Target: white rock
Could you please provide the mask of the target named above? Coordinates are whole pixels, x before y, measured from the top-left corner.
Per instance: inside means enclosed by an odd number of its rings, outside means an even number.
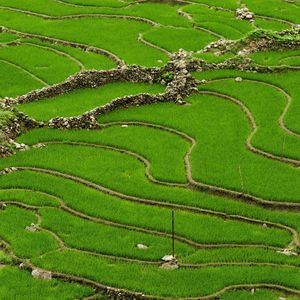
[[[166,255],[160,259],[164,260],[163,261],[169,262],[175,260],[175,259],[176,258],[171,255]]]
[[[31,273],[32,277],[39,279],[48,280],[52,279],[52,273],[47,271],[45,271],[38,269],[33,269]]]
[[[126,124],[121,125],[122,128],[126,128],[130,127]]]
[[[299,255],[295,252],[289,249],[285,249],[282,251],[278,251],[276,252],[287,256],[295,256]]]
[[[136,248],[137,247],[139,249],[144,250],[148,249],[148,246],[147,246],[143,244],[137,244]]]
[[[237,82],[241,82],[243,79],[240,77],[236,77],[235,80]]]
[[[41,143],[39,143],[33,146],[35,148],[41,148],[45,147],[45,144]]]
[[[20,263],[19,265],[19,269],[23,269],[25,267],[24,263]]]
[[[32,223],[30,226],[26,226],[26,228],[25,229],[30,232],[36,232],[38,229],[36,225]]]

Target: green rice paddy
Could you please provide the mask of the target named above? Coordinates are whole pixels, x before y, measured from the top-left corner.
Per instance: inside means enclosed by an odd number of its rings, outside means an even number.
[[[54,129],[47,125],[50,119],[77,117],[89,111],[106,106],[116,99],[144,94],[157,95],[168,91],[167,82],[129,82],[119,80],[91,88],[78,88],[49,97],[0,109],[0,148],[11,147],[13,154],[0,160],[0,299],[111,299],[107,289],[125,292],[123,299],[131,299],[129,295],[144,295],[141,299],[295,300],[300,298],[300,73],[300,46],[285,49],[260,51],[251,44],[244,54],[235,49],[203,51],[206,46],[221,39],[238,42],[260,28],[272,32],[298,28],[300,21],[300,1],[218,0],[164,1],[94,0],[0,0],[0,104],[8,97],[14,99],[31,92],[60,84],[82,71],[122,69],[122,65],[161,68],[169,61],[171,54],[183,49],[209,67],[191,73],[197,84],[195,94],[185,97],[185,105],[176,105],[175,100],[144,105],[130,105],[97,116],[98,129]],[[7,127],[11,125],[18,111],[41,123],[39,128],[24,131],[16,136],[7,136]],[[224,68],[224,62],[244,60],[261,71]],[[244,6],[254,13],[254,23],[236,18],[236,9]],[[177,269],[165,269],[163,257],[172,254],[173,237]],[[30,275],[33,268],[52,273],[52,279],[46,280]],[[175,217],[174,237],[172,230],[172,211]],[[27,145],[26,150],[17,148],[19,143]],[[12,144],[11,137],[18,143]]]

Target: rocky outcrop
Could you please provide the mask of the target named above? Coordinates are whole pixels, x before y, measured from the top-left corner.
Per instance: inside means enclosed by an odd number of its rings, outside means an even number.
[[[111,77],[114,81],[116,77],[120,80],[126,78],[127,81],[132,82],[150,82],[148,83],[159,82],[167,85],[164,93],[153,95],[144,93],[142,94],[118,98],[105,105],[95,108],[90,111],[86,112],[80,116],[66,118],[60,117],[54,118],[49,121],[48,126],[51,128],[67,129],[71,128],[82,129],[95,129],[100,127],[96,120],[98,116],[112,111],[118,109],[150,104],[161,102],[174,102],[181,105],[185,103],[183,99],[187,96],[197,92],[197,82],[190,73],[190,70],[197,70],[197,60],[192,59],[187,52],[181,50],[173,55],[172,56],[170,62],[162,68],[142,68],[135,66],[129,68],[127,67],[115,70],[113,70],[116,75]]]
[[[246,6],[242,6],[244,7],[238,8],[236,10],[236,18],[239,19],[243,20],[247,20],[251,22],[255,21],[254,20],[254,13],[250,11],[249,10]]]

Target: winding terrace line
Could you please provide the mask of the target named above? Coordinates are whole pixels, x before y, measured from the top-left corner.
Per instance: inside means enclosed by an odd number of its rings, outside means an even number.
[[[110,59],[120,67],[125,65],[124,61],[114,54],[113,53],[101,48],[96,47],[85,44],[73,42],[41,35],[34,34],[17,31],[13,29],[10,29],[6,27],[6,32],[18,35],[19,37],[26,38],[34,38],[54,44],[58,44],[75,48],[78,48],[85,51],[92,52],[98,54],[104,55]]]
[[[203,183],[195,181],[192,177],[192,167],[190,161],[190,157],[192,153],[193,149],[197,143],[195,139],[191,137],[186,134],[175,129],[159,125],[143,122],[139,122],[112,122],[104,124],[99,124],[103,127],[119,124],[136,125],[148,126],[154,128],[159,128],[159,129],[174,133],[182,137],[188,141],[191,145],[190,149],[189,149],[184,158],[186,171],[186,175],[189,182],[187,188],[194,190],[198,190],[212,193],[213,194],[227,197],[233,200],[237,200],[250,203],[259,206],[266,208],[271,208],[283,210],[293,210],[300,211],[300,203],[294,202],[272,201],[268,200],[248,194],[232,190]]]
[[[161,26],[161,24],[153,21],[149,19],[143,17],[139,17],[127,15],[117,14],[110,14],[92,13],[76,14],[72,15],[58,16],[53,16],[45,14],[34,12],[27,10],[15,8],[4,6],[0,6],[0,9],[8,10],[22,13],[28,15],[34,16],[49,20],[60,20],[71,19],[90,18],[88,17],[97,18],[111,18],[124,19],[133,21],[137,21],[146,23],[152,26]]]
[[[52,1],[66,6],[85,8],[114,8],[116,7],[108,6],[99,6],[86,4],[80,3],[82,4],[71,3],[66,1],[60,0],[52,0]],[[127,7],[127,5],[126,5],[122,6],[120,7],[123,8]],[[120,1],[118,2],[122,2],[124,1]]]
[[[39,230],[45,232],[49,234],[57,241],[59,246],[61,250],[69,250],[94,256],[102,257],[108,259],[130,263],[135,263],[149,265],[160,265],[163,263],[160,261],[154,261],[144,260],[113,255],[105,254],[98,252],[87,250],[79,249],[75,247],[66,246],[65,242],[59,237],[59,235],[48,228],[44,228],[41,224],[42,224],[42,218],[38,212],[38,208],[52,208],[54,207],[42,206],[37,206],[27,205],[21,202],[15,201],[6,201],[5,203],[22,208],[32,211],[35,215],[37,219],[37,225]],[[262,262],[213,262],[209,263],[200,263],[196,264],[182,263],[178,263],[180,267],[187,268],[202,268],[209,267],[232,266],[260,266],[285,267],[300,268],[300,266],[287,264]],[[94,218],[83,214],[68,208],[64,203],[62,199],[62,209],[66,210],[72,214],[82,219],[89,220],[95,223],[101,223],[99,218]],[[112,224],[103,223],[107,225],[111,225]],[[249,247],[246,244],[245,248]],[[45,255],[47,252],[41,255]]]
[[[178,204],[164,203],[158,201],[128,196],[123,194],[117,193],[116,197],[122,199],[126,196],[125,200],[133,201],[139,203],[159,206],[161,207],[175,209],[216,216],[226,219],[232,219],[254,224],[266,224],[270,226],[275,227],[289,231],[293,237],[293,241],[290,243],[300,246],[298,232],[292,227],[279,223],[272,222],[236,215],[229,214],[221,212]],[[95,144],[83,142],[70,142],[53,141],[49,142],[43,142],[47,144],[62,144],[79,145],[103,148],[127,154],[142,162],[145,166],[145,175],[151,183],[167,186],[183,188],[185,187],[190,188],[187,184],[172,183],[158,180],[153,177],[150,172],[151,164],[147,159],[140,155],[128,150],[100,144]],[[195,140],[186,134],[171,128],[153,124],[138,122],[126,122],[126,124],[136,126],[143,126],[162,130],[174,134],[188,141],[193,146],[196,142]],[[108,123],[102,124],[102,128],[107,128],[113,126],[125,124],[122,122],[112,122]],[[188,152],[185,158],[186,163],[185,165],[187,173],[188,171],[187,163],[189,164]],[[62,199],[52,195],[55,198],[61,203]],[[115,193],[114,191],[110,190],[110,192]]]
[[[36,75],[22,67],[17,64],[13,63],[12,62],[1,59],[0,58],[0,62],[4,63],[13,67],[19,70],[28,75],[36,81],[37,81],[43,85],[43,86],[48,87],[49,85],[45,81],[38,77]]]
[[[16,167],[17,171],[28,170],[39,173],[43,173],[71,180],[107,194],[126,200],[144,204],[160,206],[161,207],[172,208],[205,214],[209,214],[220,217],[231,218],[245,222],[256,224],[268,224],[272,227],[276,227],[290,232],[292,236],[292,240],[289,244],[298,245],[298,233],[293,229],[285,225],[269,222],[265,222],[250,218],[232,215],[228,215],[223,213],[201,209],[196,208],[183,205],[164,203],[158,201],[139,198],[122,194],[111,190],[102,186],[78,177],[52,170],[33,167]],[[274,250],[280,250],[283,248],[256,244],[239,244],[235,243],[231,244],[202,244],[181,236],[175,235],[176,240],[187,244],[197,249],[202,248],[233,248],[231,247],[240,248],[245,247],[269,249]],[[75,214],[80,217],[94,221],[101,222],[109,222],[106,224],[117,227],[122,227],[126,229],[138,231],[145,233],[166,237],[170,238],[173,236],[168,233],[163,233],[159,231],[142,228],[130,225],[126,225],[98,218],[88,216],[69,208],[70,207],[65,206],[68,211]]]
[[[101,290],[106,293],[118,295],[122,294],[126,296],[130,295],[135,297],[142,298],[146,300],[153,300],[157,299],[164,300],[170,300],[169,297],[154,296],[156,297],[151,296],[125,289],[121,289],[105,285],[93,280],[83,277],[67,274],[59,272],[55,272],[51,271],[52,277],[57,279],[64,280],[64,281],[77,283],[94,288],[98,294]],[[197,300],[213,300],[217,297],[229,291],[239,289],[266,288],[274,290],[283,291],[291,294],[300,295],[300,291],[296,289],[289,288],[281,285],[266,283],[260,283],[258,284],[239,284],[231,285],[227,286],[212,294],[204,296],[192,297],[184,297],[176,298],[174,299]],[[37,269],[50,272],[50,270],[41,269],[32,264],[30,261],[17,257],[7,242],[0,240],[5,248],[15,260],[17,265],[18,264],[22,263],[27,271],[31,272],[32,270]]]
[[[215,37],[220,39],[224,39],[224,36],[221,35],[215,32],[200,26],[194,20],[191,14],[188,13],[183,11],[180,7],[177,11],[178,15],[183,17],[187,19],[188,21],[192,22],[194,28],[201,31],[209,34]]]
[[[155,184],[171,187],[175,187],[182,188],[188,187],[188,184],[184,184],[168,182],[155,179],[150,173],[151,163],[146,159],[142,156],[134,152],[121,148],[114,147],[101,144],[97,144],[84,142],[69,142],[53,141],[43,143],[47,144],[62,144],[82,146],[93,147],[106,149],[118,152],[124,154],[126,154],[140,161],[144,164],[145,168],[145,175],[149,181]],[[271,226],[271,227],[283,229],[289,231],[293,238],[291,243],[296,245],[300,245],[298,234],[296,230],[288,226],[283,224],[265,221],[260,220],[241,216],[234,215],[230,215],[223,213],[205,209],[200,209],[195,208],[194,213],[197,210],[198,213],[216,216],[221,218],[242,221],[247,223],[264,225],[265,224]],[[192,207],[181,205],[182,209],[180,210],[185,210]],[[151,200],[143,199],[149,201]],[[182,136],[179,137],[183,138]]]
[[[33,212],[37,219],[37,224],[38,230],[45,232],[51,235],[57,242],[61,250],[69,250],[77,252],[83,253],[94,256],[102,257],[108,259],[127,262],[132,263],[136,263],[150,265],[159,265],[163,262],[159,261],[151,261],[138,259],[106,254],[89,250],[85,250],[74,247],[66,246],[65,242],[59,237],[59,235],[48,228],[44,228],[42,225],[42,216],[38,213],[38,209],[43,208],[54,208],[47,206],[37,206],[27,205],[21,202],[15,201],[6,201],[5,203],[10,205],[29,210]],[[101,222],[101,219],[98,219],[98,222],[95,221],[96,218],[88,217],[90,216],[81,217],[85,215],[68,208],[64,203],[61,206],[61,208],[82,219],[89,220],[95,223],[99,223],[111,226],[115,225],[108,224],[113,222]],[[48,252],[42,254],[43,257]],[[53,250],[49,251],[53,253]],[[117,226],[120,227],[122,226]]]
[[[248,79],[244,79],[244,81],[252,82],[260,84],[267,86],[276,90],[281,94],[283,95],[286,100],[287,103],[279,118],[279,124],[281,128],[282,129],[287,133],[296,137],[300,138],[300,134],[296,132],[293,131],[286,126],[284,120],[292,102],[292,97],[282,88],[274,84],[265,81],[246,78]],[[225,81],[229,79],[234,79],[234,77],[228,77],[224,78],[220,78],[207,81],[210,82]]]
[[[208,8],[212,8],[218,10],[230,12],[235,13],[235,10],[230,9],[219,6],[215,6],[210,4],[195,2],[191,0],[183,0],[181,1],[187,4],[190,4],[204,6]],[[277,21],[277,22],[292,26],[296,24],[287,20],[274,17],[257,14],[255,12],[255,17],[263,19]]]
[[[173,54],[172,53],[165,49],[144,39],[144,37],[142,33],[139,33],[138,37],[138,41],[150,47],[160,51],[164,53],[169,57]]]
[[[31,42],[21,42],[21,44],[28,45],[42,49],[44,49],[48,51],[50,51],[57,54],[58,55],[62,56],[67,58],[76,64],[80,69],[80,70],[84,70],[85,68],[85,67],[79,60],[67,53],[60,50],[59,50],[46,46],[39,45]]]
[[[250,111],[246,105],[240,100],[234,97],[222,93],[211,91],[201,90],[203,91],[199,91],[199,94],[210,95],[212,95],[225,100],[228,100],[239,106],[245,114],[250,123],[252,131],[251,132],[246,141],[246,147],[251,151],[256,154],[258,154],[270,159],[275,160],[286,163],[288,163],[295,167],[299,167],[300,165],[300,160],[297,160],[288,158],[281,156],[274,155],[268,152],[262,150],[252,145],[252,140],[258,130],[258,127],[256,123],[255,119]]]

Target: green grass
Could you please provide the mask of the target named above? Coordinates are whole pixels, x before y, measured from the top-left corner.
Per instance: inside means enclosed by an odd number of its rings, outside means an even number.
[[[297,24],[299,21],[296,11],[300,7],[284,1],[275,0],[271,0],[267,2],[269,3],[258,1],[260,0],[246,0],[242,2],[244,2],[250,10],[255,11],[258,15],[268,16],[280,19],[289,21]],[[297,0],[294,2],[298,5],[299,5],[299,1]]]
[[[109,84],[93,89],[86,88],[84,89],[80,89],[54,97],[20,105],[17,108],[32,117],[38,120],[48,120],[56,116],[65,117],[76,116],[95,108],[111,102],[111,100],[129,95],[133,95],[143,93],[149,93],[153,94],[163,92],[163,86],[156,84],[118,82]]]
[[[1,210],[0,213],[1,218],[0,219],[0,235],[3,239],[9,243],[14,250],[16,255],[25,258],[29,258],[40,255],[46,252],[57,249],[57,243],[48,233],[40,232],[28,232],[25,228],[33,223],[37,224],[37,219],[35,215],[31,212],[23,209],[12,206],[8,206],[5,210]]]
[[[40,88],[44,85],[37,81],[28,74],[12,65],[8,64],[4,61],[0,61],[0,72],[1,76],[0,83],[0,97],[14,97],[18,96],[35,89]]]
[[[300,273],[298,269],[283,267],[221,267],[212,267],[193,269],[188,269],[182,268],[176,271],[163,270],[153,266],[143,266],[136,264],[119,263],[73,252],[67,252],[62,252],[44,256],[39,259],[34,259],[35,263],[46,268],[74,274],[90,278],[106,284],[143,292],[147,294],[167,296],[172,298],[181,297],[208,295],[216,292],[224,287],[233,284],[254,283],[275,283],[293,288],[299,288],[299,279]]]
[[[185,183],[186,179],[183,159],[190,146],[189,143],[177,135],[161,130],[143,126],[130,126],[127,128],[123,128],[119,125],[115,125],[110,127],[95,131],[66,131],[46,129],[39,129],[31,131],[20,137],[19,141],[31,145],[52,141],[63,141],[93,143],[101,145],[106,145],[128,150],[138,154],[147,159],[150,163],[150,173],[156,178],[163,181]]]
[[[255,289],[254,293],[253,293],[249,290],[244,290],[230,291],[223,294],[220,299],[223,300],[246,300],[250,299],[255,300],[267,300],[265,299],[272,300],[277,300],[281,297],[288,300],[296,300],[300,297],[288,295],[283,292],[279,292],[265,289]]]
[[[149,47],[137,41],[139,33],[150,29],[151,25],[137,21],[131,21],[123,19],[97,18],[88,17],[80,19],[62,20],[44,20],[40,17],[28,16],[22,13],[2,9],[3,14],[1,16],[5,15],[6,17],[2,17],[0,21],[3,25],[16,30],[42,35],[74,42],[82,43],[97,47],[103,48],[121,57],[129,64],[139,64],[145,66],[159,65],[158,60],[166,61],[166,55],[158,50]],[[95,36],[94,32],[100,33]],[[63,26],[64,30],[60,30]]]
[[[196,264],[215,263],[230,263],[234,262],[247,263],[267,263],[265,262],[272,263],[282,265],[286,264],[298,266],[300,265],[299,257],[295,256],[287,256],[283,254],[277,252],[273,250],[264,249],[238,248],[228,248],[226,249],[203,249],[199,250],[190,256],[184,258],[181,262],[188,263]]]
[[[0,190],[0,201],[4,202],[11,201],[15,201],[30,205],[37,206],[57,206],[59,205],[59,201],[53,197],[52,196],[34,191],[18,189],[2,189],[4,190]]]
[[[18,151],[10,157],[0,159],[0,169],[16,166],[36,167],[77,177],[99,185],[98,189],[58,175],[32,170],[17,171],[0,175],[0,202],[7,204],[0,209],[0,237],[17,256],[45,269],[90,279],[104,285],[139,292],[157,298],[164,296],[173,299],[211,295],[227,287],[227,291],[215,298],[224,300],[277,300],[281,297],[294,300],[298,298],[273,289],[230,289],[230,285],[275,284],[300,291],[300,256],[287,256],[276,251],[290,246],[298,253],[299,249],[293,243],[300,232],[299,212],[257,206],[240,199],[233,199],[198,190],[187,184],[185,157],[192,145],[179,134],[139,124],[128,124],[135,121],[165,126],[189,135],[197,143],[189,156],[194,180],[276,201],[299,202],[300,188],[299,168],[255,154],[247,149],[246,141],[252,130],[245,112],[231,101],[210,95],[194,95],[186,99],[188,106],[163,103],[117,110],[97,117],[101,126],[99,130],[58,130],[46,128],[31,130],[17,137],[16,141],[30,146],[29,151]],[[236,55],[230,52],[222,55],[200,51],[209,43],[223,37],[237,41],[242,46],[245,39],[254,40],[267,35],[279,44],[300,39],[297,35],[280,35],[276,32],[291,28],[287,21],[298,23],[300,3],[277,0],[266,2],[255,0],[239,1],[197,0],[184,4],[163,1],[132,2],[128,0],[26,0],[0,0],[0,25],[10,29],[104,49],[129,64],[153,67],[162,65],[169,60],[162,48],[172,52],[182,48],[208,63],[220,63]],[[266,66],[283,66],[282,71],[266,73],[225,70],[193,72],[194,78],[209,81],[198,86],[201,91],[214,91],[237,98],[248,108],[259,127],[251,142],[257,148],[280,157],[299,159],[300,109],[299,50],[292,50],[257,52],[249,55],[254,64]],[[49,84],[59,83],[80,70],[117,68],[117,64],[107,56],[52,42],[5,33],[0,33],[0,98],[22,95]],[[117,82],[93,89],[78,89],[69,93],[17,106],[19,110],[40,121],[46,121],[54,117],[72,117],[111,102],[115,98],[143,93],[157,94],[164,91],[164,85]],[[84,299],[96,292],[88,287],[56,280],[46,281],[34,279],[29,273],[12,266],[15,262],[4,249],[0,250],[0,299]],[[181,267],[177,270],[163,270],[160,266],[119,259],[127,258],[158,262],[165,254],[171,254],[172,204],[175,208],[175,234],[182,241],[175,240],[175,254],[181,264],[200,264],[193,267]],[[235,18],[235,10],[244,4],[255,13],[255,24]],[[0,111],[0,131],[15,117],[13,111]],[[284,118],[284,125],[295,134],[289,134],[280,127],[278,121],[287,105],[287,95],[291,95],[291,103]],[[32,233],[25,228],[33,223],[42,225],[40,230]],[[193,248],[186,241],[212,246]],[[48,143],[45,148],[34,148],[35,143]],[[141,251],[135,246],[140,243],[150,247]],[[238,83],[233,80],[239,75],[244,80]],[[18,39],[17,45],[4,45]],[[140,41],[141,36],[154,47]],[[60,238],[67,248],[61,247]],[[138,17],[130,21],[127,16]]]
[[[182,48],[187,51],[195,51],[199,50],[203,48],[208,44],[216,40],[216,38],[204,32],[195,29],[187,28],[180,29],[176,28],[159,27],[147,32],[144,36],[145,39],[155,45],[157,45],[171,52],[175,52]]]
[[[282,163],[270,160],[248,151],[245,147],[245,142],[250,132],[248,121],[239,107],[232,103],[224,101],[212,96],[202,95],[196,95],[189,98],[190,106],[177,106],[170,104],[158,104],[150,106],[137,108],[131,108],[125,111],[115,111],[99,118],[100,122],[136,120],[159,124],[178,129],[201,141],[194,149],[191,158],[191,163],[193,167],[193,176],[195,180],[235,190],[242,191],[239,170],[240,165],[243,175],[245,192],[267,199],[285,201],[299,201],[299,192],[297,185],[299,178],[299,170],[293,169]],[[186,115],[188,123],[179,116]],[[163,115],[157,112],[164,111]]]
[[[116,64],[104,55],[84,51],[80,49],[61,45],[48,43],[47,42],[43,42],[37,39],[23,39],[22,42],[27,43],[25,42],[33,43],[40,46],[47,47],[51,49],[57,50],[61,52],[69,55],[77,60],[81,63],[82,63],[85,69],[97,69],[101,70],[106,69],[110,69],[116,67]]]
[[[211,71],[199,73],[195,73],[195,76],[200,79],[210,79],[231,77],[242,76],[243,78],[250,79],[261,80],[275,85],[287,92],[292,98],[292,102],[287,113],[284,121],[287,127],[291,130],[299,134],[300,132],[300,124],[299,120],[300,106],[300,98],[299,94],[300,88],[298,84],[299,71],[290,71],[282,72],[271,74],[263,74],[247,72],[243,72],[231,70],[220,70],[218,71]]]
[[[228,39],[238,39],[242,37],[253,29],[250,23],[246,21],[240,20],[235,19],[234,13],[226,11],[220,10],[211,9],[204,6],[190,5],[183,8],[184,11],[192,15],[193,18],[197,25],[204,28],[212,31],[218,34],[223,36]]]
[[[17,39],[17,36],[13,34],[7,33],[0,33],[0,43],[6,43],[14,41]]]
[[[0,265],[3,264],[1,265],[6,264],[10,264],[12,262],[12,258],[6,253],[5,252],[0,250]]]
[[[4,267],[0,269],[0,278],[1,282],[0,293],[0,298],[5,299],[11,300],[16,299],[24,299],[28,300],[43,299],[55,300],[56,299],[76,299],[88,296],[92,294],[93,290],[88,287],[81,286],[78,284],[69,283],[60,281],[55,279],[48,281],[37,280],[31,277],[31,276],[28,272],[19,270],[15,267]]]
[[[257,52],[250,55],[254,62],[263,65],[282,65],[295,66],[299,66],[300,64],[300,51],[298,50],[292,50],[290,51],[286,51],[278,52],[274,51],[262,52]]]
[[[20,188],[31,188],[35,190],[55,195],[63,199],[67,206],[88,215],[102,218],[116,222],[171,233],[170,222],[170,210],[168,209],[149,205],[139,204],[121,199],[92,189],[80,184],[75,183],[69,180],[40,173],[35,173],[28,171],[13,173],[1,178],[0,185],[2,189],[15,187]],[[228,214],[236,214],[264,221],[276,222],[290,226],[300,231],[300,225],[297,213],[280,212],[272,210],[268,210],[222,198],[203,193],[197,193],[182,189],[170,189],[164,188],[159,195],[157,188],[153,195],[159,200],[166,202],[195,205],[193,206],[224,212]],[[188,212],[176,211],[176,233],[181,236],[196,240],[201,242],[206,241],[224,241],[224,237],[229,241],[234,241],[237,227],[241,230],[251,230],[255,236],[264,236],[269,233],[274,234],[275,230],[261,230],[260,226],[250,226],[237,222],[228,222],[218,218],[213,217],[209,217]],[[239,239],[251,243],[250,239],[248,240],[240,235]],[[212,230],[218,226],[218,231]],[[274,238],[270,237],[271,244]],[[277,232],[275,236],[277,240]]]
[[[252,140],[252,144],[258,148],[281,157],[282,156],[300,160],[299,150],[300,148],[300,141],[298,137],[289,134],[279,127],[278,121],[288,101],[284,95],[273,86],[266,86],[262,80],[262,82],[258,81],[246,80],[240,83],[236,83],[233,79],[226,79],[224,80],[216,80],[204,85],[199,86],[199,90],[210,91],[215,91],[225,95],[229,95],[237,99],[247,107],[253,116],[257,125],[258,129]],[[229,102],[231,100],[224,100]]]
[[[57,54],[51,51],[39,48],[32,45],[21,45],[19,46],[13,46],[2,48],[0,50],[0,59],[4,60],[16,65],[33,74],[44,81],[49,84],[53,84],[64,80],[70,75],[80,70],[78,65],[69,59],[63,56]]]
[[[219,63],[225,61],[225,60],[233,57],[233,54],[229,53],[226,53],[218,56],[213,53],[208,52],[206,53],[195,53],[194,56],[203,60],[207,62],[208,63]]]
[[[159,261],[163,256],[171,253],[171,239],[133,231],[130,230],[102,224],[96,224],[93,222],[84,220],[57,209],[47,209],[39,209],[42,219],[42,227],[50,230],[58,235],[65,243],[68,246],[83,250],[91,251],[95,253],[113,255],[117,257],[135,258],[145,260],[154,260]],[[177,253],[178,257],[184,257],[194,252],[194,249],[190,246],[176,242]],[[144,244],[150,247],[146,250],[141,250],[137,248],[136,244]]]

